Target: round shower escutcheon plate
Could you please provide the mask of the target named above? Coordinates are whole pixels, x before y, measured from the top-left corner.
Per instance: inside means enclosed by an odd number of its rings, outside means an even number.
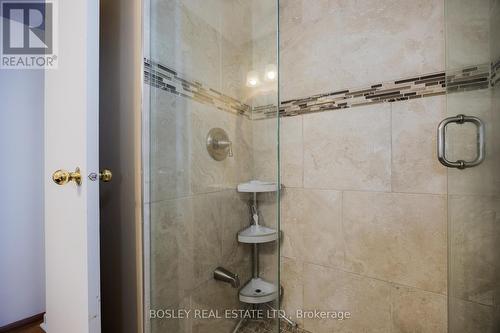
[[[278,297],[278,291],[277,287],[273,284],[261,278],[253,278],[239,291],[239,298],[241,302],[252,304],[261,304],[270,302],[274,300]]]
[[[248,243],[252,244],[265,243],[274,241],[278,239],[278,232],[274,229],[259,225],[252,225],[238,232],[238,241],[241,243]]]
[[[273,182],[269,182],[257,180],[251,180],[251,181],[244,183],[240,184],[236,187],[238,192],[253,193],[270,192],[274,192],[278,190],[278,188],[277,183]]]

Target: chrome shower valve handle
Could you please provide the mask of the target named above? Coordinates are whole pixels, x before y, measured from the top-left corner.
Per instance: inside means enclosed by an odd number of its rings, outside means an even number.
[[[232,142],[227,135],[226,131],[220,128],[212,128],[207,135],[206,142],[207,151],[212,158],[217,161],[221,161],[229,157],[233,157]]]
[[[233,157],[232,144],[232,142],[227,140],[220,140],[222,141],[217,141],[214,143],[218,148],[222,148],[223,149],[228,148],[228,155],[226,156]]]

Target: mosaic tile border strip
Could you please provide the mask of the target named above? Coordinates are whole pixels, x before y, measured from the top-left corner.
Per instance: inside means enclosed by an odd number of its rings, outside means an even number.
[[[490,82],[492,87],[496,86],[500,80],[500,59],[495,62],[491,64],[491,71]]]
[[[482,89],[486,89],[493,83],[489,73],[493,65],[487,64],[486,65],[474,66],[454,71],[433,73],[415,77],[380,83],[366,87],[354,89],[348,89],[326,93],[298,99],[294,99],[281,102],[279,113],[284,117],[348,108],[359,106],[416,99],[456,92]],[[269,118],[274,117],[275,108],[268,107],[260,110],[258,118]],[[500,68],[500,61],[496,64],[496,68]]]
[[[220,110],[244,116],[250,118],[252,109],[250,106],[239,101],[214,89],[205,86],[201,83],[195,80],[191,80],[180,74],[177,71],[166,66],[152,61],[144,57],[144,80],[146,84],[177,95],[200,102],[201,103],[213,106]]]
[[[453,71],[445,71],[380,83],[360,88],[342,90],[314,95],[308,97],[288,100],[280,103],[279,113],[280,117],[286,117],[326,111],[350,108],[359,106],[409,100],[465,91],[484,89],[495,86],[500,82],[500,60],[487,64],[471,66]],[[220,110],[243,116],[255,120],[276,118],[276,106],[272,104],[252,107],[236,99],[204,85],[198,81],[187,78],[173,69],[145,58],[144,63],[144,77],[145,83],[165,91],[209,105],[213,106]]]

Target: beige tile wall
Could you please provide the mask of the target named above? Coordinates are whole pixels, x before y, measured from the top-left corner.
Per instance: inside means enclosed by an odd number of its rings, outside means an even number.
[[[236,185],[256,177],[274,180],[277,175],[277,119],[257,131],[249,118],[219,110],[214,107],[151,87],[149,125],[149,151],[145,158],[149,159],[150,194],[148,198],[150,210],[150,284],[151,308],[156,309],[205,309],[210,310],[239,309],[244,306],[238,301],[238,290],[213,279],[213,270],[219,265],[239,274],[242,285],[251,277],[251,247],[237,242],[237,232],[250,224],[249,204],[251,195],[237,193]],[[273,101],[276,105],[277,93],[276,84],[268,84],[261,89],[250,91],[245,85],[246,74],[251,68],[262,72],[267,64],[276,62],[276,33],[271,16],[276,10],[266,1],[243,1],[209,0],[205,1],[151,0],[151,56],[153,60],[176,70],[186,77],[249,104],[259,101]],[[236,323],[227,319],[201,320],[166,319],[151,321],[152,332],[181,332],[192,333],[231,332]],[[214,127],[224,128],[233,144],[233,156],[216,162],[207,154],[206,135]],[[262,248],[262,270],[269,280],[276,280],[278,263],[276,244]],[[277,201],[272,195],[262,198],[262,208],[266,213],[261,222],[270,226],[276,226]],[[258,169],[254,161],[253,140],[270,144],[264,150],[271,158]]]
[[[375,106],[359,108],[347,111],[320,113],[304,116],[303,120],[304,170],[304,187],[346,190],[389,191],[391,187],[390,161],[391,131],[390,104],[381,104]]]
[[[235,189],[237,184],[252,177],[251,163],[252,159],[252,123],[248,118],[218,110],[212,106],[204,104],[157,89],[153,89],[152,93],[151,108],[155,111],[151,113],[151,135],[150,150],[151,176],[153,180],[151,184],[151,201],[158,201],[196,194],[214,192],[229,189]],[[212,159],[206,151],[206,136],[210,129],[216,127],[224,128],[230,139],[234,142],[233,149],[234,158],[228,158],[219,162]]]
[[[251,63],[251,57],[245,46],[252,40],[251,15],[248,15],[248,3],[239,1],[208,0],[204,1],[151,0],[151,7],[150,48],[150,52],[152,60],[174,69],[188,78],[194,79],[210,87],[240,100],[245,100],[245,77]]]
[[[244,282],[250,277],[249,249],[236,242],[235,233],[248,224],[247,196],[237,194],[233,189],[151,203],[151,283],[152,287],[151,304],[153,309],[219,309],[222,314],[224,309],[240,308],[236,290],[227,284],[213,280],[214,267],[221,266],[238,273]],[[229,332],[236,322],[230,320],[204,320],[172,319],[172,320],[152,320],[153,332],[162,332],[166,329],[182,332]]]
[[[280,48],[283,89],[281,91],[282,100],[307,96],[319,93],[360,86],[418,74],[436,72],[444,69],[444,0],[426,0],[385,0],[381,1],[363,0],[358,1],[346,0],[280,0]]]
[[[491,7],[495,1],[487,0],[468,1],[466,0],[446,1],[446,51],[446,65],[447,69],[459,68],[463,66],[490,62],[490,22]]]
[[[150,236],[150,272],[151,308],[156,309],[214,309],[237,308],[239,304],[236,290],[225,284],[213,280],[213,270],[218,266],[223,266],[239,274],[243,282],[250,277],[250,251],[236,242],[235,233],[249,223],[248,197],[239,195],[235,190],[237,184],[252,177],[252,134],[251,121],[244,117],[218,110],[214,107],[172,94],[155,88],[151,88],[150,141],[149,161],[150,165]],[[242,13],[243,7],[217,0],[202,2],[163,0],[153,0],[151,20],[151,58],[176,70],[189,78],[194,79],[228,95],[243,100],[245,93],[244,80],[248,58],[238,40],[249,40],[244,35],[251,27],[242,23],[238,29],[227,30],[223,12],[231,9],[234,14]],[[229,332],[235,324],[232,320],[202,320],[165,319],[151,321],[152,332]],[[218,163],[207,154],[205,141],[208,131],[215,126],[225,129],[233,143],[234,156]]]
[[[498,328],[498,250],[498,224],[499,152],[497,143],[499,118],[496,110],[499,89],[452,94],[447,100],[444,96],[291,117],[281,119],[281,176],[286,188],[282,197],[282,227],[283,231],[281,277],[285,289],[283,307],[292,317],[296,309],[352,311],[352,319],[341,321],[330,320],[296,319],[311,332],[447,332],[447,310],[452,313],[450,328],[452,332],[495,332]],[[498,40],[493,33],[498,25],[498,1],[447,1],[445,21],[445,1],[330,1],[283,0],[281,4],[281,96],[284,100],[355,87],[445,69],[445,25],[447,29],[447,50],[446,69],[491,62],[498,55]],[[437,162],[435,132],[438,121],[451,114],[464,113],[479,116],[487,122],[487,159],[482,165],[467,172],[446,169]],[[456,143],[447,153],[452,157],[473,156],[476,148],[474,142],[475,128],[450,129],[450,142]],[[451,300],[447,309],[447,280],[449,276]],[[447,268],[448,237],[450,246],[449,274]]]
[[[281,119],[283,140],[281,140],[284,192],[282,196],[282,227],[284,234],[281,253],[283,258],[281,277],[284,286],[293,286],[284,291],[284,309],[293,312],[298,308],[349,311],[353,314],[350,320],[303,320],[304,328],[316,333],[337,331],[342,332],[446,332],[447,228],[446,173],[436,160],[434,135],[436,123],[444,114],[444,97],[438,96],[424,99],[285,118]]]
[[[473,115],[482,119],[486,125],[486,159],[481,165],[461,173],[456,170],[448,170],[449,185],[448,189],[449,243],[449,290],[450,296],[449,309],[450,329],[454,332],[497,332],[500,328],[500,297],[500,270],[498,265],[500,258],[498,247],[500,240],[500,201],[499,197],[500,181],[498,170],[500,170],[500,148],[498,138],[500,119],[498,115],[498,102],[499,90],[497,86],[493,89],[449,95],[447,99],[448,108],[454,112]],[[462,128],[456,126],[450,129],[451,138],[449,141],[454,143],[450,150],[450,156],[474,156],[476,148],[474,143],[476,128]]]
[[[440,165],[435,156],[435,129],[446,113],[444,96],[281,118],[281,155],[282,181],[286,188],[282,196],[282,227],[283,231],[281,277],[285,290],[283,304],[286,311],[293,316],[296,309],[350,311],[353,318],[345,320],[297,319],[310,332],[446,332],[447,252],[447,182],[446,169]],[[444,1],[312,1],[281,0],[281,95],[283,100],[354,87],[444,69]]]
[[[493,89],[456,94],[450,94],[447,99],[448,110],[457,114],[462,113],[479,117],[486,123],[486,160],[480,165],[463,173],[452,170],[448,171],[449,182],[448,186],[449,202],[449,288],[450,298],[449,307],[450,331],[455,332],[496,332],[500,329],[499,276],[499,267],[500,257],[498,249],[500,231],[498,227],[500,220],[500,203],[499,198],[500,180],[499,176],[500,162],[499,130],[500,124],[498,97],[500,92],[497,85]],[[497,0],[483,1],[447,1],[447,11],[451,14],[447,20],[447,42],[447,67],[480,61],[487,63],[498,61],[499,8]],[[475,136],[476,128],[462,128],[456,126],[450,129],[451,137],[450,141],[456,143],[449,152],[454,157],[475,155]],[[462,15],[466,15],[467,20],[458,20]]]
[[[242,283],[250,278],[250,248],[238,243],[236,239],[237,232],[249,224],[248,195],[236,193],[236,184],[252,178],[251,121],[244,117],[224,112],[203,104],[152,88],[152,100],[150,157],[150,224],[151,250],[150,269],[151,308],[156,309],[226,309],[239,308],[237,289],[213,280],[213,270],[218,266],[222,266],[240,275]],[[180,332],[229,332],[236,322],[230,320],[199,320],[165,319],[152,321],[151,326],[154,333],[169,330]],[[224,127],[233,143],[233,156],[219,162],[210,158],[205,147],[206,134],[211,127]]]

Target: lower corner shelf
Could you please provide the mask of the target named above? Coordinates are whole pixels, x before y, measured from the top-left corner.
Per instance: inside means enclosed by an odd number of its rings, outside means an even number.
[[[239,294],[239,298],[241,302],[253,304],[260,304],[269,302],[275,300],[278,296],[278,288],[274,284],[267,281],[261,278],[253,278],[248,281],[246,285],[240,290]]]

